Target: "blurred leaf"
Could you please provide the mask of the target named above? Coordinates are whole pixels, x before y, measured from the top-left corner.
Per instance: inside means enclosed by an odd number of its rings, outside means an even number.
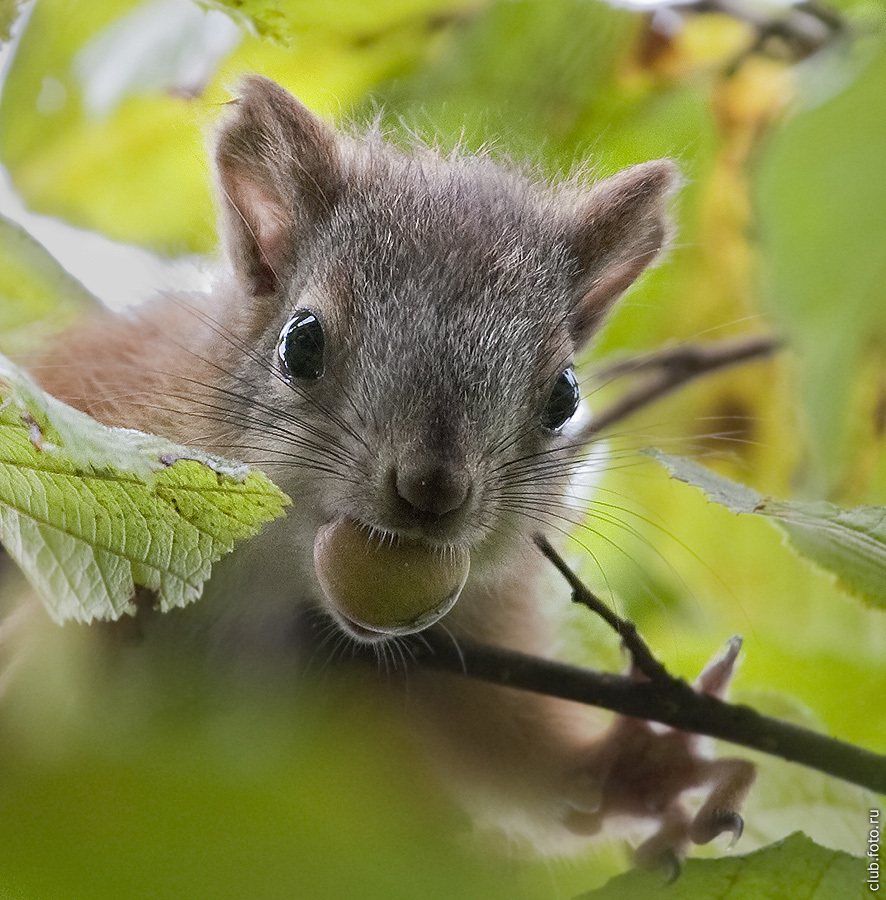
[[[234,897],[267,900],[446,900],[473,897],[500,900],[514,897],[516,879],[505,862],[485,859],[456,838],[461,820],[435,787],[402,725],[367,688],[366,671],[318,679],[254,665],[238,667],[228,654],[208,666],[206,656],[166,655],[152,665],[143,645],[127,645],[117,666],[108,664],[109,647],[96,628],[56,627],[46,621],[30,623],[23,662],[6,688],[0,712],[0,793],[4,813],[0,820],[0,892],[14,884],[18,900],[58,897],[68,900],[229,900]],[[104,667],[94,665],[102,648]],[[233,678],[219,677],[221,667]]]
[[[859,59],[841,82],[815,80],[817,62],[811,59],[806,68],[809,83],[805,109],[800,109],[770,136],[760,160],[754,195],[760,211],[760,236],[768,252],[766,300],[797,352],[802,379],[802,397],[811,432],[810,445],[814,467],[808,487],[813,494],[822,495],[845,476],[847,465],[861,448],[847,443],[849,419],[855,412],[852,386],[862,371],[866,354],[882,361],[886,335],[886,185],[883,162],[886,155],[886,42],[881,32],[873,59]]]
[[[635,871],[619,876],[602,889],[583,896],[582,900],[634,900],[638,897],[677,900],[758,900],[764,896],[782,900],[832,900],[839,897],[847,897],[856,887],[860,892],[867,876],[864,861],[847,854],[820,847],[802,835],[797,833],[776,844],[742,857],[713,860],[689,860],[682,870],[679,878],[671,884],[663,884],[661,873]]]
[[[886,507],[860,507],[847,510],[822,501],[814,503],[777,500],[765,497],[748,487],[729,480],[689,460],[650,450],[648,454],[665,466],[672,476],[683,482],[701,488],[709,498],[736,513],[759,515],[773,520],[786,532],[794,549],[820,567],[832,572],[845,589],[861,597],[874,606],[886,608]]]
[[[26,573],[55,621],[116,619],[130,610],[137,585],[158,592],[158,607],[164,611],[188,604],[199,597],[213,563],[232,549],[235,541],[256,533],[262,524],[281,515],[287,499],[264,475],[138,432],[108,428],[40,391],[25,375],[0,356],[0,393],[0,541]]]
[[[22,0],[0,0],[0,44],[10,39],[12,26],[16,19],[21,5]]]
[[[546,3],[495,2],[480,10],[447,34],[432,62],[412,77],[401,79],[378,91],[366,109],[370,112],[380,101],[391,129],[415,129],[435,140],[444,135],[469,150],[489,145],[512,156],[555,169],[570,169],[575,162],[575,133],[598,102],[605,109],[614,71],[636,18],[595,0],[552,0]]]
[[[743,808],[745,827],[740,841],[745,851],[761,847],[780,839],[802,823],[804,834],[820,845],[855,855],[859,852],[859,824],[867,821],[871,809],[879,805],[879,797],[871,791],[785,761],[757,753],[748,753],[749,758],[758,766],[755,786]],[[820,732],[827,732],[827,726],[805,706],[789,695],[762,688],[738,693],[734,699],[763,713]],[[852,685],[846,685],[847,692],[852,691]]]
[[[95,117],[107,116],[129,95],[158,93],[164,91],[180,96],[198,96],[215,73],[219,64],[241,40],[243,34],[228,17],[218,12],[203,12],[197,5],[176,0],[152,0],[141,4],[100,31],[78,51],[74,61],[74,69],[82,86],[84,106],[88,114]]]
[[[347,5],[353,24],[339,31],[324,23],[326,11],[315,13],[289,49],[246,35],[233,53],[225,50],[233,40],[229,29],[218,24],[229,19],[216,10],[202,11],[186,0],[159,0],[138,4],[130,0],[113,0],[100,4],[71,4],[64,0],[40,0],[33,9],[6,79],[0,103],[0,157],[29,208],[165,254],[208,253],[218,244],[204,137],[244,71],[259,70],[295,91],[305,103],[322,114],[344,114],[379,81],[402,74],[427,52],[442,24],[432,17],[398,14],[391,4],[385,29],[371,35],[360,31],[360,20],[376,16],[374,4]]]
[[[437,20],[464,9],[479,6],[478,0],[375,0],[371,4],[360,0],[341,0],[334,4],[317,3],[313,0],[200,0],[203,5],[224,10],[241,22],[247,22],[261,35],[286,44],[295,36],[314,30],[326,30],[366,40],[379,33],[409,21],[421,18]]]
[[[209,251],[215,244],[211,199],[206,187],[206,167],[201,153],[200,111],[184,99],[139,92],[118,97],[119,104],[110,115],[92,116],[86,112],[84,90],[95,84],[87,64],[79,63],[84,75],[78,75],[78,54],[136,5],[130,0],[112,0],[99,4],[71,4],[62,0],[41,0],[33,8],[4,83],[0,106],[0,154],[15,186],[30,210],[56,215],[80,227],[99,230],[111,238],[148,245],[166,252]]]
[[[85,312],[98,303],[83,285],[62,268],[52,255],[20,226],[0,215],[0,345],[6,353],[17,354],[34,347],[39,340],[71,323],[76,316]]]

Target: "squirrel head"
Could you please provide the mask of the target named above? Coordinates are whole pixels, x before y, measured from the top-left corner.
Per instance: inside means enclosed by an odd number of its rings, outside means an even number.
[[[376,130],[360,135],[333,130],[281,87],[263,77],[246,78],[216,138],[216,167],[227,248],[248,315],[248,353],[242,352],[237,375],[281,412],[273,428],[254,423],[254,439],[277,460],[281,482],[310,498],[320,521],[345,516],[379,531],[438,546],[478,548],[493,535],[526,533],[554,514],[578,448],[570,445],[569,425],[580,400],[573,364],[618,298],[665,247],[669,232],[666,205],[679,180],[674,164],[666,159],[637,165],[594,185],[542,183],[482,155],[441,155],[426,148],[405,152],[389,145]],[[242,422],[264,423],[270,416],[243,410]]]

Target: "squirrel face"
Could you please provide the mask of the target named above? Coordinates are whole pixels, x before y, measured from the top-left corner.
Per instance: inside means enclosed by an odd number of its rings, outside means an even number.
[[[553,188],[500,166],[485,156],[443,157],[426,149],[408,155],[387,145],[377,132],[359,137],[335,133],[283,89],[264,78],[251,77],[219,134],[216,159],[228,249],[245,300],[250,351],[235,366],[241,408],[250,396],[271,397],[282,418],[269,430],[262,415],[240,408],[240,421],[262,423],[243,445],[264,448],[281,461],[271,472],[315,512],[317,526],[345,519],[384,537],[467,554],[475,567],[562,513],[562,494],[578,448],[570,445],[568,425],[579,405],[579,390],[572,363],[616,299],[661,250],[668,232],[663,207],[677,177],[669,161],[642,164],[589,188],[570,183]]]
[[[491,164],[447,165],[440,170],[406,159],[383,159],[373,165],[373,178],[358,176],[340,190],[336,213],[322,224],[302,275],[289,284],[284,314],[288,317],[277,338],[278,357],[289,359],[280,369],[294,391],[317,397],[317,406],[343,426],[334,437],[353,465],[347,484],[339,484],[338,509],[381,530],[440,544],[476,543],[498,516],[507,463],[550,450],[577,405],[574,378],[563,388],[563,373],[569,371],[574,348],[567,323],[572,290],[564,245],[546,231],[546,219],[523,184],[506,181]],[[487,200],[499,209],[483,209]]]

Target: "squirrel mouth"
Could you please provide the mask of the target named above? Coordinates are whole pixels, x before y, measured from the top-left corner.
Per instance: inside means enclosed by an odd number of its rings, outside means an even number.
[[[456,602],[467,579],[470,567],[470,554],[466,549],[434,547],[423,541],[411,540],[377,532],[348,517],[343,517],[320,527],[314,545],[314,563],[316,575],[329,606],[346,628],[364,641],[379,641],[389,637],[414,633],[425,629],[448,613]]]

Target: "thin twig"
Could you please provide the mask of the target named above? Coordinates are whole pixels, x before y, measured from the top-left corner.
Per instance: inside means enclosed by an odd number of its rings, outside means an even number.
[[[620,617],[587,588],[567,565],[545,537],[539,534],[535,536],[534,541],[541,551],[566,579],[573,591],[572,600],[586,607],[603,619],[618,635],[630,655],[635,668],[644,674],[650,681],[657,682],[671,678],[662,664],[655,658],[650,649],[640,635],[634,623]]]
[[[608,381],[618,378],[637,374],[652,369],[668,369],[674,371],[701,374],[727,366],[744,362],[759,357],[769,356],[781,348],[781,340],[771,335],[762,334],[725,339],[704,344],[686,343],[670,346],[616,360],[598,368],[591,374],[595,381]]]
[[[617,378],[652,370],[652,374],[634,389],[625,393],[609,407],[596,415],[576,437],[576,444],[588,443],[609,427],[697,378],[734,365],[771,356],[782,346],[779,340],[765,335],[698,345],[683,345],[619,361],[603,368],[594,375],[599,380]]]

